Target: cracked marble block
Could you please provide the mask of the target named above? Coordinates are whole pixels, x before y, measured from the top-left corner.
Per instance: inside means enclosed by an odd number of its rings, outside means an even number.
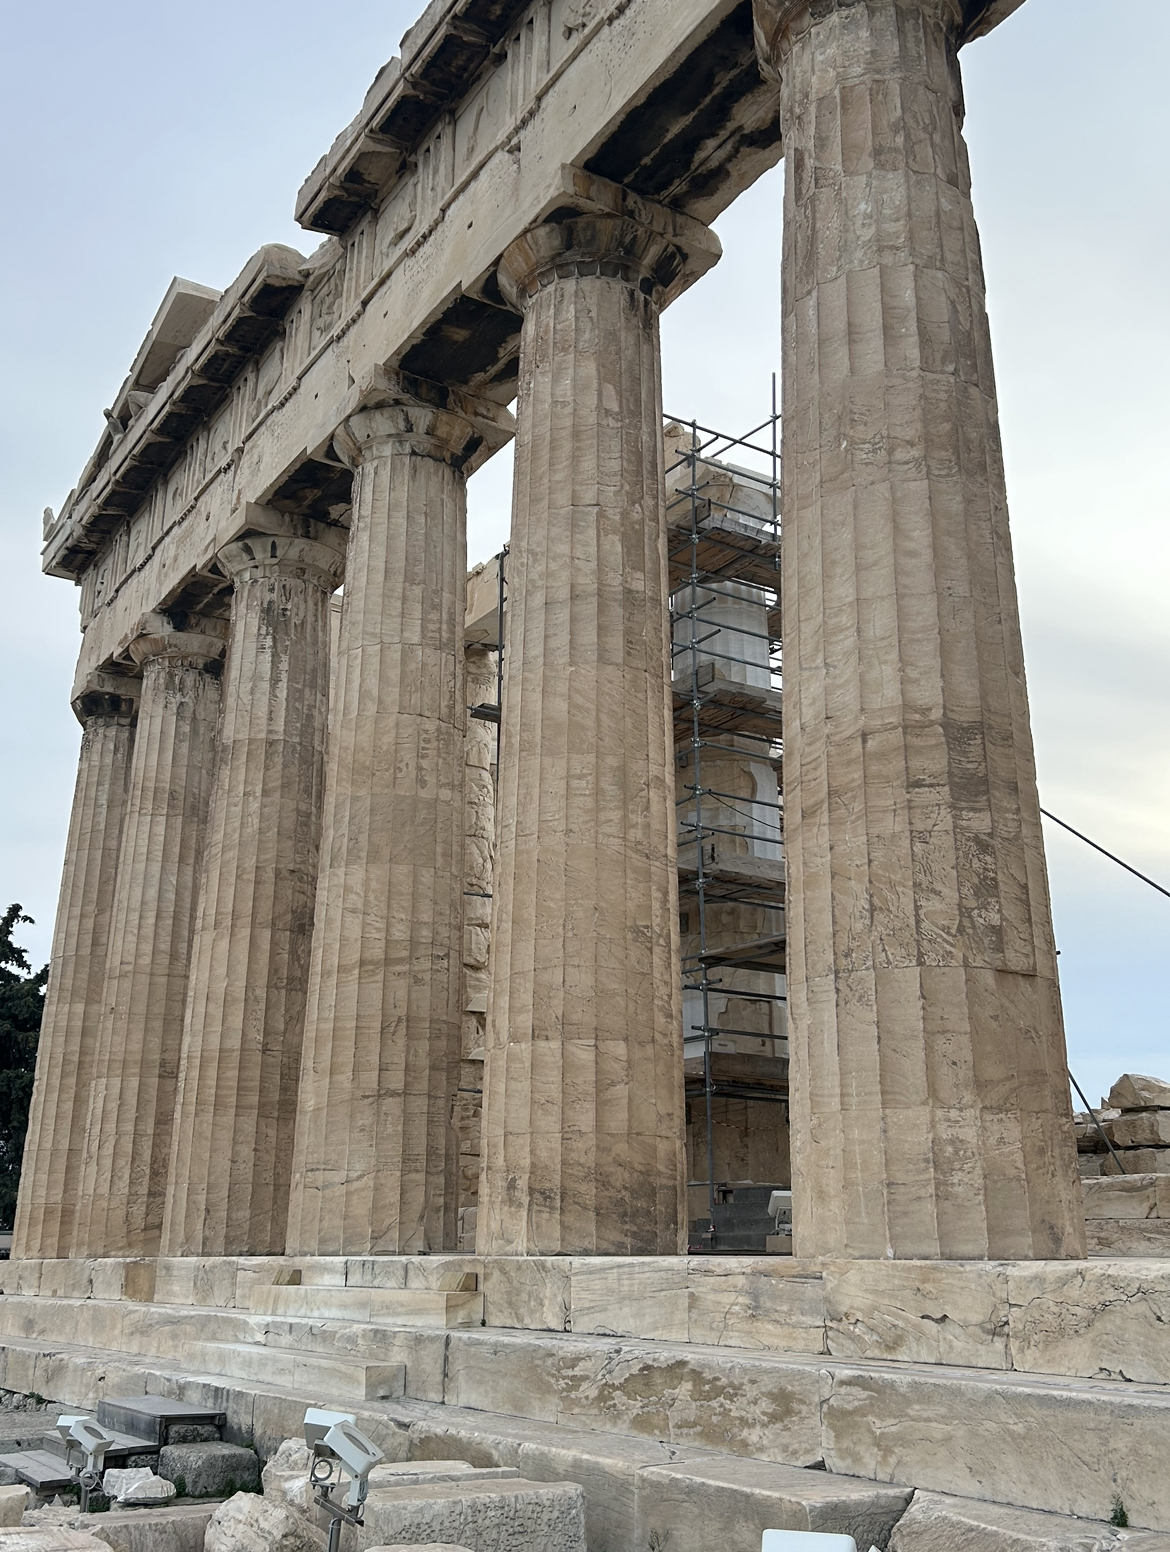
[[[218,561],[233,583],[230,641],[224,679],[219,755],[209,815],[203,884],[194,936],[163,1239],[163,1255],[281,1254],[284,1249],[319,846],[328,696],[330,599],[344,568],[344,531],[303,520],[296,524],[272,514],[277,533],[250,533],[221,550]]]
[[[215,752],[224,643],[220,622],[189,616],[181,630],[167,617],[153,616],[129,649],[142,668],[142,687],[118,864],[101,1019],[97,1036],[73,1254],[90,1256],[157,1255],[160,1244],[190,953]]]
[[[83,1157],[84,1127],[95,1070],[96,1041],[100,1024],[119,850],[140,685],[136,679],[95,673],[73,704],[83,732],[57,915],[15,1226],[14,1255],[19,1258],[64,1258],[71,1252],[78,1198],[77,1184]]]
[[[364,394],[334,441],[355,470],[353,508],[327,756],[323,826],[301,1073],[287,1242],[289,1254],[421,1254],[455,1247],[458,1152],[449,1112],[458,1082],[462,1010],[464,643],[466,477],[482,457],[506,441],[512,423],[508,411],[436,385],[387,374],[378,389]]]
[[[683,1107],[675,846],[668,668],[668,613],[659,337],[660,272],[675,261],[667,239],[630,218],[590,216],[535,228],[506,250],[500,285],[523,314],[500,769],[477,1248],[481,1254],[676,1254],[683,1237]]]
[[[757,36],[765,68],[778,77],[786,159],[783,275],[785,835],[789,874],[788,961],[797,1255],[971,1259],[1084,1256],[1085,1244],[981,263],[971,199],[957,51],[964,37],[960,0],[828,0],[814,5],[756,0]]]

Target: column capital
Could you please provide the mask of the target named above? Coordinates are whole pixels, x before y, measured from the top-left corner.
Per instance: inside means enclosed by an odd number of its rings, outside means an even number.
[[[209,667],[223,656],[226,646],[228,630],[227,622],[203,617],[187,617],[185,629],[177,629],[169,616],[159,613],[152,613],[143,617],[139,634],[129,645],[128,650],[133,660],[141,666],[152,660],[165,660],[201,668]]]
[[[334,435],[334,448],[355,472],[366,461],[402,452],[431,458],[470,473],[514,436],[515,420],[506,408],[474,394],[390,368],[379,368],[354,389],[342,423]]]
[[[141,681],[126,674],[105,670],[98,670],[89,673],[74,689],[71,704],[75,715],[83,727],[96,718],[112,718],[129,721],[136,715],[141,689]]]
[[[716,263],[723,253],[717,235],[697,219],[640,196],[624,186],[568,164],[561,169],[561,191],[555,212],[543,224],[535,225],[512,242],[501,259],[497,277],[505,297],[520,313],[540,290],[557,278],[599,276],[622,279],[661,305],[679,294]]]
[[[328,539],[283,535],[249,533],[225,545],[217,554],[217,561],[234,584],[266,577],[304,578],[330,593],[339,586],[344,574],[346,530],[335,529]]]
[[[764,75],[777,80],[788,39],[796,32],[803,32],[838,11],[852,8],[866,0],[752,0],[757,53]],[[934,13],[942,24],[950,27],[960,45],[989,32],[1022,4],[1024,0],[900,0],[904,4],[915,4]]]

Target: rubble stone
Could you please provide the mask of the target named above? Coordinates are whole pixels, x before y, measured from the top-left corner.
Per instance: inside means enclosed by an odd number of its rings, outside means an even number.
[[[1124,1074],[1114,1084],[1108,1097],[1108,1106],[1123,1111],[1151,1108],[1170,1108],[1170,1081],[1140,1074]]]
[[[889,1544],[889,1552],[1098,1552],[1131,1547],[1131,1542],[1119,1540],[1119,1532],[1109,1524],[932,1493],[917,1492],[908,1511],[895,1526]],[[1170,1552],[1170,1536],[1164,1542]]]
[[[231,1496],[240,1491],[259,1491],[261,1486],[261,1464],[254,1451],[246,1447],[224,1442],[167,1445],[160,1453],[159,1475],[174,1483],[181,1495],[198,1498]]]
[[[364,1537],[370,1545],[411,1543],[469,1545],[476,1548],[506,1547],[509,1552],[585,1552],[584,1493],[577,1483],[538,1483],[521,1480],[482,1481],[423,1484],[371,1492],[366,1504]],[[209,1545],[207,1552],[220,1552]]]
[[[1126,1112],[1113,1123],[1113,1140],[1118,1147],[1127,1148],[1133,1147],[1158,1148],[1170,1145],[1170,1110],[1149,1109],[1141,1111]]]
[[[0,1527],[8,1527],[20,1525],[22,1517],[28,1505],[30,1493],[26,1485],[14,1485],[0,1486]]]
[[[218,1507],[212,1515],[206,1530],[204,1552],[321,1552],[326,1546],[326,1536],[294,1511],[265,1497],[247,1493],[239,1493]]]
[[[203,1552],[206,1530],[215,1506],[173,1505],[157,1509],[140,1508],[119,1512],[78,1516],[70,1523],[75,1530],[84,1531],[118,1552]]]
[[[15,1527],[11,1528],[0,1528],[0,1552],[109,1552],[109,1544],[89,1534],[64,1527]]]

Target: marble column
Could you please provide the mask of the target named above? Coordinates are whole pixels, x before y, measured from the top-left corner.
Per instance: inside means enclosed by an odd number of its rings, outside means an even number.
[[[250,534],[222,549],[218,561],[233,583],[230,637],[223,687],[219,750],[207,832],[203,882],[194,935],[162,1247],[166,1256],[280,1254],[284,1249],[318,859],[328,703],[330,599],[344,568],[344,531],[292,520],[304,533]]]
[[[71,1253],[83,1154],[85,1123],[95,1068],[95,1050],[104,997],[104,982],[119,851],[140,686],[138,680],[112,673],[93,673],[73,704],[83,732],[54,936],[15,1225],[13,1258],[63,1258]]]
[[[219,659],[225,646],[218,622],[187,619],[188,629],[174,629],[168,618],[155,616],[129,650],[142,669],[142,690],[114,897],[103,1006],[96,1047],[74,1254],[91,1256],[152,1255],[159,1252],[193,925],[208,803],[215,760],[215,734],[220,702]]]
[[[660,276],[678,263],[667,239],[625,216],[585,216],[533,229],[507,249],[500,271],[501,288],[523,313],[517,442],[505,636],[505,675],[477,1246],[481,1254],[675,1254],[684,1238],[683,1089],[659,335]]]
[[[392,382],[349,417],[334,443],[355,469],[353,509],[328,749],[323,830],[287,1240],[290,1254],[420,1253],[456,1248],[458,1140],[450,1119],[460,1060],[463,863],[463,628],[466,563],[465,481],[476,460],[507,437],[511,419],[505,410],[405,377]]]
[[[958,57],[965,8],[956,0],[756,0],[757,33],[764,61],[778,75],[787,167],[783,271],[785,832],[789,874],[788,974],[797,1255],[962,1259],[1084,1256],[1084,1222],[1071,1123],[1064,1038],[1038,802],[979,243],[972,211]]]

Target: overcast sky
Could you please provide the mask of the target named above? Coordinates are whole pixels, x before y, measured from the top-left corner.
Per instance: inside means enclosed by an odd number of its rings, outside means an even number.
[[[260,244],[283,241],[309,254],[318,239],[292,224],[294,194],[418,13],[423,0],[348,0],[343,8],[302,0],[204,0],[198,8],[161,0],[43,0],[6,8],[2,90],[4,211],[0,538],[4,585],[0,643],[8,679],[0,766],[0,906],[18,899],[37,920],[22,937],[38,963],[47,956],[79,737],[67,700],[78,641],[76,590],[39,574],[42,508],[59,508],[101,432],[102,418],[173,275],[224,288]],[[976,205],[983,237],[1043,805],[1170,885],[1170,617],[1168,583],[1170,288],[1167,284],[1170,7],[1161,0],[1127,0],[1121,38],[1117,0],[1032,0],[963,56]],[[1170,1075],[1170,902],[1056,829],[1047,836],[1072,1061],[1092,1099],[1125,1069]],[[737,430],[763,418],[778,357],[778,270],[782,168],[744,195],[718,224],[726,258],[663,319],[665,394],[669,410]],[[471,559],[491,554],[507,535],[510,469],[503,454],[471,484]]]

